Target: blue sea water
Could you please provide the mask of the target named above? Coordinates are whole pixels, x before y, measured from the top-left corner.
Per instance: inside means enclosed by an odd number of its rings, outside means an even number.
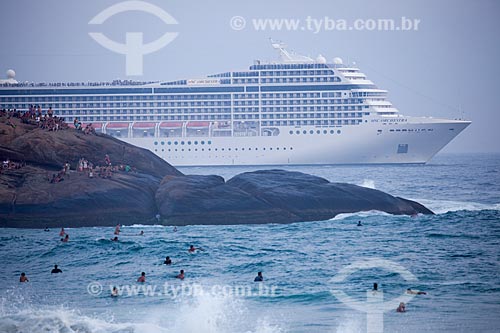
[[[393,216],[378,212],[367,212],[337,216],[331,220],[280,225],[204,226],[179,227],[175,233],[171,226],[125,225],[119,242],[112,242],[114,228],[87,228],[65,229],[70,235],[70,243],[59,242],[58,230],[0,229],[0,273],[4,281],[0,286],[0,332],[367,332],[367,313],[352,308],[350,304],[332,294],[332,290],[340,290],[360,304],[366,302],[375,281],[379,286],[378,296],[390,304],[408,288],[424,290],[428,295],[419,295],[408,301],[406,313],[396,313],[395,305],[383,314],[384,332],[499,332],[500,325],[500,155],[453,155],[441,154],[426,165],[378,166],[288,166],[282,168],[310,173],[334,181],[355,183],[421,202],[436,212],[435,216]],[[185,174],[219,174],[227,179],[238,173],[263,167],[214,167],[210,168],[181,168]],[[265,281],[261,284],[252,282],[257,272],[262,270]],[[110,286],[117,286],[122,294],[115,298],[110,297]],[[182,282],[174,278],[180,269],[186,270],[186,279]],[[22,284],[18,282],[20,272],[25,272],[31,282]],[[143,286],[135,282],[142,271],[146,272],[146,282]],[[188,254],[189,244],[204,248],[194,254]],[[62,274],[49,274],[55,263],[63,270]],[[172,257],[173,266],[162,265],[165,256]],[[354,268],[347,274],[341,275],[349,267]],[[145,236],[137,236],[142,229]],[[374,267],[362,266],[368,262]],[[359,220],[364,226],[356,227]]]

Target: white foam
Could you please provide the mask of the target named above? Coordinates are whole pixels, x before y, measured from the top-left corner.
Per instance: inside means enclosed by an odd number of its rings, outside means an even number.
[[[132,322],[115,322],[112,315],[108,313],[105,321],[102,317],[97,318],[84,315],[79,311],[60,307],[56,308],[46,307],[42,309],[29,308],[18,309],[14,306],[10,308],[2,304],[0,316],[0,333],[37,332],[94,333],[155,333],[188,332],[210,333],[241,332],[251,333],[256,332],[273,333],[284,332],[279,326],[270,324],[269,319],[260,310],[252,312],[244,305],[244,299],[220,296],[213,296],[208,294],[185,299],[180,299],[164,306],[152,307],[147,316],[129,320]]]
[[[374,210],[370,210],[372,211],[365,211],[353,213],[347,213],[339,214],[329,220],[341,220],[346,219],[352,217],[360,218],[364,218],[372,216],[392,216],[392,215],[385,212]]]
[[[418,199],[413,200],[422,204],[437,214],[443,214],[449,212],[464,210],[469,211],[492,210],[500,210],[500,203],[494,204],[487,204],[472,202],[453,201],[443,200],[434,200]]]
[[[370,179],[363,179],[362,183],[357,185],[359,185],[359,186],[372,189],[375,189],[375,181]]]

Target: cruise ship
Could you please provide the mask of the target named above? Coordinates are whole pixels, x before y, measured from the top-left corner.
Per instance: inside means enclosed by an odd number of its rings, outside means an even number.
[[[408,116],[402,115],[387,99],[387,91],[379,88],[354,66],[343,63],[342,59],[334,58],[330,63],[321,55],[314,59],[288,51],[284,43],[271,41],[272,47],[279,52],[279,61],[268,63],[256,60],[247,70],[223,72],[204,77],[166,82],[146,82],[116,81],[109,83],[17,83],[12,76],[0,85],[0,108],[27,110],[30,105],[40,105],[45,112],[50,106],[56,116],[64,117],[71,124],[76,117],[85,125],[91,123],[97,131],[150,150],[175,166],[245,165],[330,164],[361,164],[426,163],[456,136],[469,125],[470,121]]]

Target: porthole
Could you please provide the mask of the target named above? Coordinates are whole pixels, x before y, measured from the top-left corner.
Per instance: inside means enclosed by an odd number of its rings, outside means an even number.
[[[201,141],[201,144],[204,145],[205,143],[205,141]]]
[[[291,130],[290,129],[289,134],[293,135],[293,131]]]
[[[191,141],[188,141],[187,144],[190,145],[191,145]]]
[[[184,145],[186,143],[183,141],[181,141],[181,145]]]
[[[334,134],[334,130],[330,130],[330,134]]]
[[[320,130],[317,130],[316,133],[319,134],[321,133]]]
[[[173,143],[170,141],[168,141],[167,144],[170,145]]]
[[[210,140],[206,143],[209,145],[213,144],[212,143]]]
[[[158,143],[156,140],[154,143],[155,146],[159,144]]]
[[[164,145],[166,143],[163,141],[162,140],[161,145]]]
[[[337,130],[337,134],[341,134],[341,131],[339,130]]]
[[[175,141],[174,144],[177,145],[178,145],[178,141]]]
[[[300,134],[300,131],[298,130],[297,129],[296,134]]]
[[[323,130],[323,134],[327,134],[327,130]]]
[[[314,134],[314,131],[312,130],[309,131],[310,134]]]
[[[303,130],[303,134],[307,134],[307,131],[305,130]]]
[[[198,145],[198,141],[194,141],[194,145]]]

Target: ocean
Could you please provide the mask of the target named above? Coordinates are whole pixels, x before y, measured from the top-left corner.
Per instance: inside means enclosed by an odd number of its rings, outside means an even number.
[[[0,287],[0,332],[362,332],[382,330],[386,332],[500,332],[500,154],[439,154],[427,165],[331,166],[283,166],[278,168],[309,173],[337,182],[347,182],[378,189],[394,195],[419,201],[435,212],[434,216],[393,216],[375,211],[340,215],[330,220],[279,225],[188,226],[184,227],[123,225],[118,242],[112,242],[114,227],[66,228],[71,240],[67,243],[60,242],[59,229],[0,229],[0,273],[4,280]],[[269,167],[233,167],[179,168],[185,174],[218,174],[227,179],[241,172]],[[406,296],[406,313],[397,313],[396,309],[407,288],[425,291],[426,295]],[[20,272],[25,272],[30,282],[19,283]],[[190,245],[203,248],[192,255],[187,251]],[[253,282],[259,270],[263,273],[264,282]],[[135,282],[142,272],[146,272],[146,283]],[[175,277],[181,269],[185,271],[185,279],[181,281]],[[50,274],[56,263],[64,273]],[[119,297],[110,297],[112,286],[117,287]],[[162,264],[166,256],[172,257],[173,265]],[[378,283],[378,292],[371,291],[374,283]]]

